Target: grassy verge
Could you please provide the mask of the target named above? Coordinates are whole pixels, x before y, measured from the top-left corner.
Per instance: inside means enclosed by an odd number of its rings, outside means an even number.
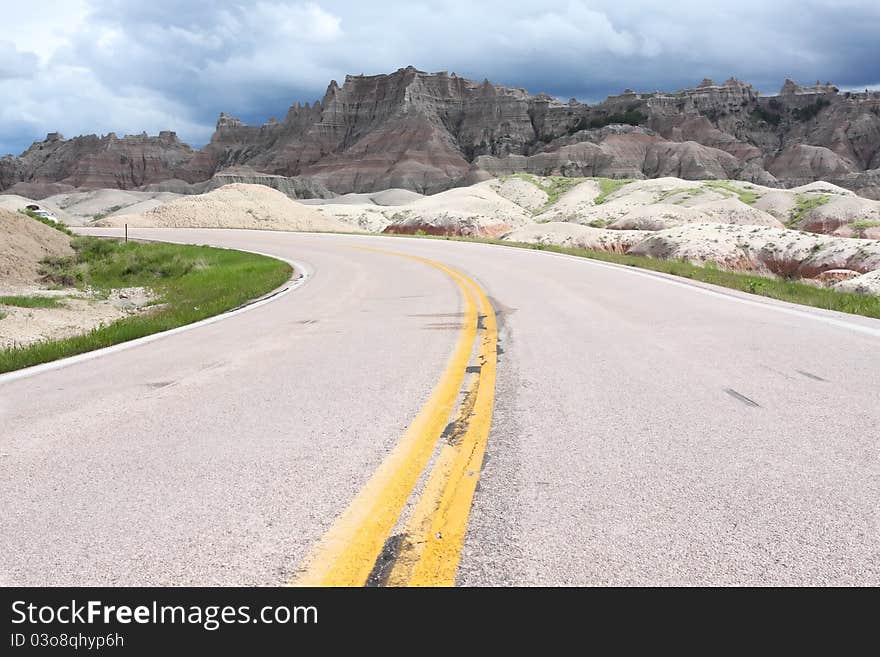
[[[12,306],[26,308],[57,308],[63,305],[57,297],[31,296],[0,296],[0,305]]]
[[[840,292],[825,288],[820,288],[795,280],[770,278],[753,274],[724,271],[713,265],[699,266],[683,260],[666,260],[587,249],[503,241],[498,239],[425,236],[424,239],[442,239],[502,245],[510,247],[559,253],[660,272],[774,299],[808,306],[880,319],[880,297]],[[394,237],[416,237],[411,235],[394,235]]]
[[[127,243],[80,236],[71,242],[76,252],[74,257],[48,260],[44,264],[44,274],[48,282],[63,283],[68,281],[103,292],[122,287],[148,287],[157,295],[156,308],[134,315],[71,338],[0,350],[0,373],[14,370],[105,347],[195,322],[237,307],[282,285],[292,275],[290,266],[275,259],[243,252],[199,246],[187,246],[157,243]]]

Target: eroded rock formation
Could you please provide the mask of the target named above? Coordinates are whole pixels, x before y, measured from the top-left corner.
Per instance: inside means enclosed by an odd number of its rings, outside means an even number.
[[[495,174],[521,172],[549,175],[649,178],[672,175],[690,179],[732,178],[769,186],[790,187],[824,178],[873,198],[880,198],[880,92],[842,93],[830,83],[803,87],[788,79],[777,96],[763,97],[749,85],[733,78],[720,85],[706,79],[696,87],[675,92],[636,93],[629,89],[594,106],[485,82],[471,81],[446,72],[427,73],[408,67],[387,75],[347,76],[342,85],[332,80],[321,102],[292,105],[283,121],[272,120],[261,126],[249,126],[226,114],[221,114],[210,142],[197,151],[180,142],[173,132],[125,137],[91,135],[67,140],[55,132],[17,157],[0,158],[0,191],[28,185],[33,197],[42,184],[83,188],[111,187],[129,189],[173,181],[177,185],[205,182],[231,168],[247,167],[253,174],[297,179],[288,185],[273,177],[273,185],[293,195],[311,188],[341,193],[401,188],[429,194]]]

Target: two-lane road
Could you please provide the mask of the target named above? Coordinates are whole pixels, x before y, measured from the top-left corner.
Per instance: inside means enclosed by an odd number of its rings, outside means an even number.
[[[880,584],[880,321],[794,307],[633,270],[539,252],[445,241],[211,230],[138,230],[135,236],[229,246],[275,254],[305,264],[309,282],[277,300],[218,322],[52,371],[0,383],[0,584],[283,584],[293,581],[393,450],[432,395],[460,340],[467,299],[451,274],[418,260],[353,247],[369,247],[427,258],[471,278],[490,298],[498,324],[497,376],[487,451],[471,510],[456,580],[461,584]]]

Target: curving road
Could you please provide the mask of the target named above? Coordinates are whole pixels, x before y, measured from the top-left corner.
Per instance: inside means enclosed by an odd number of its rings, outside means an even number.
[[[540,252],[444,241],[238,231],[137,229],[134,236],[238,247],[286,257],[306,266],[310,280],[277,300],[211,324],[32,376],[0,380],[0,585],[283,584],[300,577],[425,407],[461,338],[466,295],[453,276],[465,274],[489,297],[498,323],[497,375],[487,450],[460,551],[456,582],[465,585],[548,584],[880,584],[880,321],[792,306],[644,272]],[[416,259],[351,246],[415,255],[452,268],[453,274]],[[392,539],[406,523],[402,521],[385,533]],[[408,499],[406,515],[419,501]]]

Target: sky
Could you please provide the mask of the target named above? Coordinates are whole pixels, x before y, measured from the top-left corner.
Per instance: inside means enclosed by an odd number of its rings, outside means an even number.
[[[321,99],[331,78],[341,82],[346,74],[383,74],[408,65],[427,71],[446,72],[594,103],[627,87],[640,91],[673,90],[699,83],[706,76],[721,82],[732,75],[748,82],[764,93],[775,93],[787,76],[805,84],[829,80],[846,89],[880,86],[880,3],[876,0],[775,0],[644,2],[629,0],[448,0],[435,2],[335,0],[189,0],[0,0],[4,7],[0,31],[0,153],[18,153],[50,132],[61,131],[64,135],[176,131],[181,138],[197,146],[208,141],[221,110],[255,124],[284,116],[290,104]]]

